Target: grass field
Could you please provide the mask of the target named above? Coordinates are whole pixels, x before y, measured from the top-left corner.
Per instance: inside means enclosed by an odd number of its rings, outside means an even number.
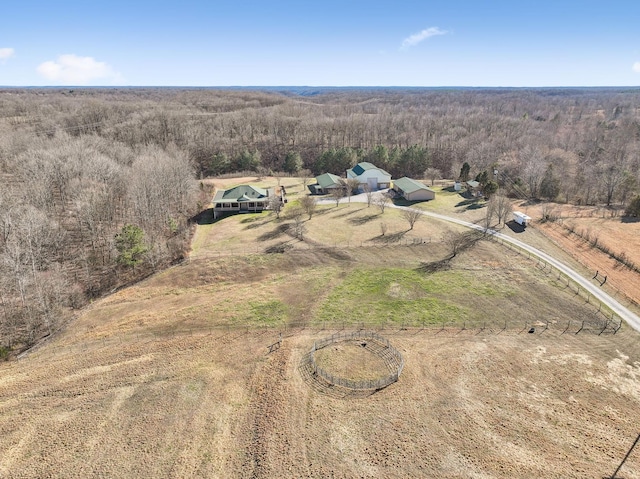
[[[267,214],[230,217],[197,228],[191,260],[93,303],[65,329],[18,361],[0,363],[0,478],[81,477],[392,477],[508,478],[515,477],[605,477],[613,472],[637,435],[637,412],[640,408],[640,336],[628,328],[598,334],[604,313],[535,263],[493,242],[481,241],[448,262],[449,250],[439,239],[453,231],[446,225],[426,218],[411,231],[396,211],[374,212],[365,205],[324,206],[307,224],[306,241],[295,240],[277,229],[288,221]],[[372,327],[402,352],[406,365],[398,382],[370,396],[352,396],[319,386],[301,372],[301,365],[313,342],[339,329]],[[332,356],[318,358],[336,373],[371,379],[380,368],[359,349],[344,346]],[[619,476],[640,479],[640,455],[632,454]],[[398,241],[376,241],[381,220],[390,223],[386,235],[403,233]],[[281,254],[263,253],[269,245],[290,241],[293,248]],[[270,354],[267,348],[283,334],[282,346]],[[410,242],[406,238],[432,238],[428,241]],[[576,334],[583,319],[588,328]]]

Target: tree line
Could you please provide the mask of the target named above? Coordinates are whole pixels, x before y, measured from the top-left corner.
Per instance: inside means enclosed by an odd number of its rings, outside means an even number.
[[[85,89],[0,89],[0,335],[0,345],[31,340],[53,329],[61,310],[134,279],[183,255],[188,241],[189,221],[207,202],[208,191],[199,188],[196,179],[239,171],[314,174],[329,172],[340,175],[360,161],[369,161],[388,171],[393,177],[478,179],[491,188],[497,187],[512,196],[591,204],[599,203],[630,208],[638,192],[640,165],[640,89],[384,89],[293,91],[190,89]]]

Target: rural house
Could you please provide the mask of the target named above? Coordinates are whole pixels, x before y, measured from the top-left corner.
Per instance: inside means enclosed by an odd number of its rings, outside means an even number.
[[[342,179],[336,175],[330,173],[326,173],[315,177],[317,184],[309,185],[309,189],[312,194],[326,194],[331,190],[336,188],[340,188],[343,186]]]
[[[372,190],[376,190],[388,188],[390,187],[391,179],[391,175],[384,170],[368,162],[361,162],[352,168],[346,171],[346,175],[347,179],[357,179],[359,183],[359,189],[363,190],[366,184]]]
[[[422,201],[435,199],[435,191],[418,181],[407,177],[405,177],[395,180],[394,179],[392,188],[398,195],[409,201]]]
[[[270,199],[275,195],[279,198],[281,202],[286,203],[285,191],[284,187],[280,187],[265,189],[250,185],[240,185],[230,189],[217,191],[213,201],[214,220],[224,213],[237,213],[260,212],[268,208]]]

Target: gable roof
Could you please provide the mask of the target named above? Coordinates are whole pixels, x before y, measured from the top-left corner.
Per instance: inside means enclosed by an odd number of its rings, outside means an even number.
[[[218,202],[225,201],[223,202],[246,201],[257,200],[268,197],[268,193],[266,189],[261,188],[250,185],[240,185],[227,190],[219,190],[216,194],[213,200],[214,202]]]
[[[316,177],[317,184],[321,187],[326,188],[334,186],[339,186],[341,178],[337,176],[330,173],[326,173]]]
[[[466,182],[467,185],[472,188],[476,188],[481,185],[480,184],[478,181],[472,180],[470,180]]]
[[[374,169],[378,170],[387,176],[391,176],[389,173],[382,169],[377,167],[369,162],[360,162],[350,170],[347,170],[352,172],[354,176],[358,176],[362,175],[365,171],[369,170]]]
[[[408,177],[404,177],[393,181],[394,186],[396,186],[406,193],[410,194],[416,191],[422,190],[435,191],[433,190],[422,183]]]

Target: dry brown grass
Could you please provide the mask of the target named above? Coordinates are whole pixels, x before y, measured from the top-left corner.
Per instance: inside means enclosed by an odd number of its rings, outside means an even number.
[[[628,331],[615,336],[496,333],[429,330],[384,333],[404,354],[407,363],[399,382],[371,396],[359,399],[339,399],[308,387],[298,371],[300,360],[314,342],[328,332],[298,331],[286,336],[281,350],[267,356],[266,347],[276,335],[259,331],[188,335],[143,341],[129,340],[116,348],[88,342],[84,351],[65,350],[63,343],[54,343],[25,360],[0,366],[0,474],[4,477],[364,477],[603,477],[614,470],[637,433],[635,416],[640,405],[638,336]],[[623,470],[624,478],[640,478],[640,459],[633,454]]]
[[[331,292],[355,270],[405,268],[412,271],[446,256],[446,249],[436,242],[425,245],[298,249],[278,255],[212,255],[205,245],[188,264],[177,266],[94,303],[64,331],[17,362],[0,363],[0,477],[398,477],[492,477],[602,477],[612,473],[638,432],[636,416],[640,406],[640,343],[638,334],[624,327],[616,334],[562,334],[559,325],[593,316],[596,309],[524,258],[493,243],[480,243],[448,265],[454,273],[487,285],[485,292],[468,290],[448,300],[465,304],[476,319],[465,325],[402,330],[388,325],[383,333],[404,356],[405,366],[400,381],[367,398],[339,397],[309,385],[299,367],[315,340],[328,336],[335,329],[282,329],[282,323],[268,321],[272,310],[291,321],[311,323]],[[371,220],[355,226],[347,220],[368,214],[354,203],[319,216],[339,227],[369,234]],[[366,376],[371,365],[343,344],[342,358],[326,358],[328,364],[349,375]],[[412,300],[415,290],[394,282],[386,293],[395,301]],[[640,455],[632,455],[620,475],[640,479]],[[551,329],[527,334],[519,323],[544,325],[548,319]],[[268,355],[267,346],[277,340],[279,331],[285,332],[281,349]],[[221,229],[245,225],[234,220],[215,223]],[[251,324],[251,328],[224,328],[228,324]],[[425,222],[428,231],[442,226]]]

